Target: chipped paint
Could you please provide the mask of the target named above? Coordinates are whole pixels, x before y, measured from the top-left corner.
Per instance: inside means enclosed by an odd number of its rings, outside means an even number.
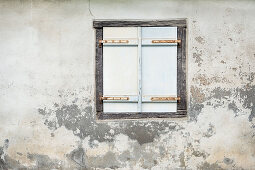
[[[203,170],[246,169],[253,169],[255,165],[255,131],[255,33],[254,28],[255,2],[249,1],[184,1],[181,6],[178,1],[136,1],[132,4],[128,1],[108,1],[102,4],[101,0],[89,1],[25,1],[2,1],[0,3],[0,40],[5,43],[0,43],[0,67],[1,71],[0,80],[0,169],[140,169],[199,169]],[[160,19],[173,18],[187,18],[188,22],[187,73],[188,117],[183,119],[113,120],[103,121],[97,120],[95,112],[95,92],[94,71],[95,41],[92,19]]]

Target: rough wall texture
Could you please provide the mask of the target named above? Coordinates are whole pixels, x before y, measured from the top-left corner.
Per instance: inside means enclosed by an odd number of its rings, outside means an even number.
[[[0,133],[0,169],[143,169],[245,169],[255,169],[255,28],[255,1],[188,1],[148,0],[133,1],[93,0],[89,1],[67,0],[0,0]],[[139,120],[99,121],[95,120],[95,84],[94,80],[95,72],[95,33],[92,27],[92,19],[170,19],[172,18],[187,18],[188,24],[188,96],[189,102],[188,117],[184,119],[152,120]]]

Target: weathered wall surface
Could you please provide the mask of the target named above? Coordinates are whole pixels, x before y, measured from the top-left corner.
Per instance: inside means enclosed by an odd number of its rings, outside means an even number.
[[[130,1],[94,0],[88,1],[62,0],[0,0],[0,169],[94,169],[193,169],[255,169],[255,28],[255,1],[186,1],[150,0]],[[95,84],[94,79],[95,71],[95,33],[92,27],[92,19],[170,19],[172,18],[187,18],[188,24],[188,96],[189,102],[188,117],[184,119],[97,121],[95,117]]]

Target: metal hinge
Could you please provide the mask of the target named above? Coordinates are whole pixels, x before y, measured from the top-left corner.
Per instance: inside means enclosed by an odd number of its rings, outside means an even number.
[[[175,43],[180,44],[181,42],[181,40],[152,40],[152,43]]]
[[[151,101],[180,101],[181,98],[179,97],[151,97]]]
[[[129,100],[129,97],[100,97],[100,100]]]
[[[99,40],[99,45],[101,48],[101,44],[106,43],[129,43],[129,40]]]

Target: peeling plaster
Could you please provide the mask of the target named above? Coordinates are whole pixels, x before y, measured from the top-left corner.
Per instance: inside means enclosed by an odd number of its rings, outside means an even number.
[[[181,6],[179,2],[152,1],[131,3],[110,1],[106,3],[95,1],[31,1],[17,2],[1,1],[1,34],[5,43],[0,44],[1,66],[0,86],[1,102],[0,112],[1,116],[0,129],[0,169],[176,169],[207,169],[212,170],[235,169],[252,169],[255,165],[254,147],[255,111],[255,101],[254,38],[254,19],[255,4],[237,1],[233,2],[214,2],[186,1]],[[153,120],[131,120],[97,121],[95,115],[94,90],[94,51],[92,19],[107,19],[114,18],[137,19],[137,15],[141,19],[160,19],[172,17],[181,18],[187,16],[188,24],[187,80],[188,102],[188,119]],[[115,11],[109,10],[114,7]]]

